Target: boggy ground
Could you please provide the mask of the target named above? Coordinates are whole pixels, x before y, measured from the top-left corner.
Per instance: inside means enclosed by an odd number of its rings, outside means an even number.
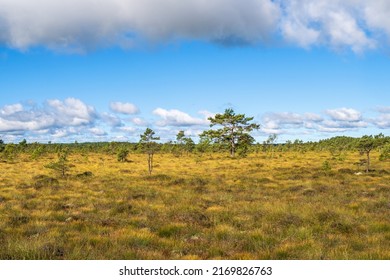
[[[273,158],[261,153],[242,159],[231,159],[223,154],[173,156],[169,154],[160,154],[155,157],[156,166],[152,176],[147,175],[147,159],[145,155],[131,154],[125,163],[116,162],[116,156],[95,154],[70,156],[70,163],[74,165],[65,179],[57,176],[43,166],[57,158],[54,154],[32,161],[28,155],[23,155],[11,162],[0,162],[0,259],[215,259],[390,259],[390,171],[388,162],[379,162],[377,154],[373,154],[373,171],[367,174],[356,175],[360,168],[353,164],[359,160],[359,154],[350,152],[342,160],[330,159],[329,153],[310,152],[305,154],[289,152],[277,154]],[[323,167],[326,159],[331,166]]]

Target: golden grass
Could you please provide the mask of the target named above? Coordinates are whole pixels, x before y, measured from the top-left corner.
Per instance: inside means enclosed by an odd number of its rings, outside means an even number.
[[[128,162],[118,163],[116,157],[99,154],[70,155],[70,163],[74,164],[68,177],[59,179],[44,166],[55,159],[55,155],[49,155],[34,161],[27,155],[22,155],[12,163],[0,163],[1,174],[0,187],[0,259],[390,259],[390,175],[389,162],[377,162],[378,155],[373,154],[373,173],[355,175],[359,170],[354,164],[359,159],[359,154],[349,153],[344,161],[330,160],[328,153],[311,152],[306,154],[289,152],[278,154],[272,159],[261,153],[242,159],[231,159],[223,154],[185,155],[178,157],[168,154],[158,154],[155,158],[156,165],[152,176],[148,176],[146,156],[137,154],[130,155]],[[329,160],[332,170],[322,170],[322,162]],[[93,176],[83,176],[83,172],[92,172]]]

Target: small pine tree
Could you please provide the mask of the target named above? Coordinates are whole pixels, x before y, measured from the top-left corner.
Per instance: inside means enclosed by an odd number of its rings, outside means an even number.
[[[58,158],[57,162],[52,162],[46,165],[45,166],[45,167],[53,170],[58,173],[61,177],[66,177],[67,175],[67,173],[70,169],[71,165],[69,164],[68,163],[68,158],[69,150],[60,150],[58,153]]]
[[[129,150],[124,147],[122,148],[121,148],[117,155],[117,160],[120,162],[125,162],[127,159],[128,153],[129,155]]]
[[[160,137],[155,137],[155,133],[152,129],[148,128],[147,128],[144,134],[140,135],[140,140],[139,145],[140,143],[141,148],[148,156],[148,167],[149,175],[151,175],[153,170],[153,165],[154,155],[157,149],[157,143],[154,141],[160,140]]]

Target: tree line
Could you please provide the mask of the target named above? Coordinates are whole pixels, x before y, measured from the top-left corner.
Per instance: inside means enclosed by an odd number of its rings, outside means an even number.
[[[0,138],[0,156],[3,161],[14,159],[20,153],[29,153],[33,160],[47,153],[58,153],[61,162],[66,162],[66,156],[69,152],[83,154],[94,152],[116,155],[119,162],[125,162],[129,153],[145,153],[147,157],[149,175],[153,170],[153,161],[155,152],[170,153],[180,156],[185,153],[204,153],[227,152],[232,158],[239,157],[245,157],[249,153],[256,153],[263,152],[273,158],[275,153],[280,152],[295,151],[301,153],[309,151],[328,151],[335,157],[341,158],[344,152],[356,150],[365,156],[366,172],[370,170],[371,154],[373,150],[380,150],[380,160],[390,160],[390,137],[380,134],[374,136],[368,135],[358,138],[339,136],[316,142],[304,142],[299,139],[280,144],[276,144],[277,134],[272,134],[262,143],[257,143],[251,133],[261,127],[253,121],[254,117],[247,117],[243,114],[236,114],[233,109],[229,108],[222,114],[218,114],[209,118],[210,124],[210,129],[203,132],[199,135],[200,139],[197,145],[191,138],[186,136],[183,130],[176,135],[176,140],[165,143],[158,142],[160,139],[152,129],[148,128],[140,136],[139,143],[112,142],[57,144],[28,143],[24,140],[17,144],[10,143],[6,145]]]

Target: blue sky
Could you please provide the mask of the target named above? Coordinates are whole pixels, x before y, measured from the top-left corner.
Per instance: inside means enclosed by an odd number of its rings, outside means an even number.
[[[127,0],[101,1],[104,9],[92,9],[90,15],[76,14],[70,23],[66,13],[74,15],[74,9],[91,6],[91,0],[82,0],[65,7],[59,2],[55,5],[51,1],[40,0],[35,8],[27,1],[20,6],[32,11],[28,16],[9,0],[0,0],[0,4],[8,4],[8,13],[0,13],[0,139],[17,142],[26,137],[28,142],[119,141],[137,141],[146,127],[152,127],[165,141],[173,140],[178,130],[184,130],[196,140],[199,133],[208,127],[207,118],[229,107],[254,118],[261,126],[261,130],[255,133],[256,139],[261,142],[271,133],[278,133],[280,143],[292,139],[316,140],[339,135],[360,136],[366,134],[388,133],[390,126],[390,57],[387,51],[390,33],[387,17],[380,17],[382,11],[390,8],[384,0],[362,7],[361,13],[348,4],[358,0],[344,2],[336,1],[273,1],[263,0],[225,1],[216,0],[202,6],[195,1],[188,1],[189,8],[171,0],[172,8],[158,13],[157,22],[154,9]],[[113,16],[119,4],[129,9],[120,20]],[[46,9],[47,20],[42,21],[37,11],[39,7]],[[190,7],[198,17],[191,18]],[[374,19],[370,13],[371,9],[377,15]],[[305,14],[300,5],[307,5]],[[144,11],[134,15],[131,10]],[[100,26],[95,22],[105,23],[104,28]]]

